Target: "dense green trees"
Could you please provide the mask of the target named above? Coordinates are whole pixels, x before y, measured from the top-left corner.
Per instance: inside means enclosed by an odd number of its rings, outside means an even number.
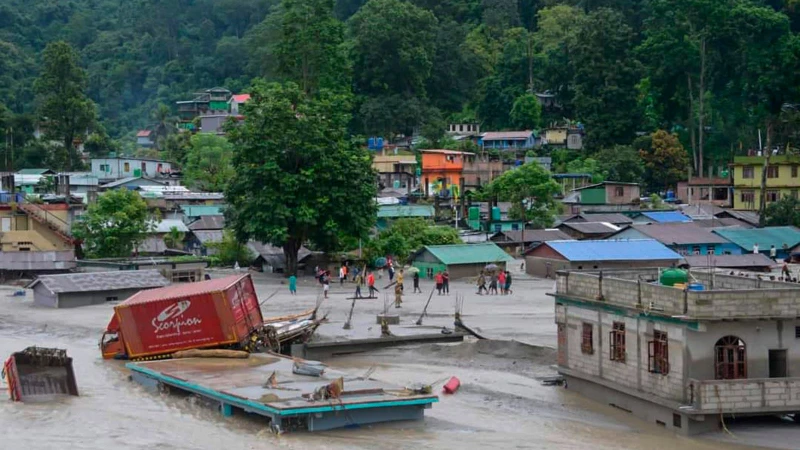
[[[191,146],[187,153],[184,167],[185,183],[193,189],[209,192],[220,192],[224,191],[228,181],[234,174],[234,169],[232,165],[233,151],[231,144],[223,137],[208,133],[200,133],[191,137]]]
[[[365,244],[364,251],[365,257],[370,263],[379,257],[384,257],[392,254],[398,262],[404,263],[416,251],[427,245],[438,245],[457,244],[462,242],[456,228],[445,226],[436,226],[423,218],[402,218],[393,221],[390,227],[383,231]]]
[[[528,163],[509,171],[494,179],[484,190],[484,194],[487,198],[494,197],[501,201],[509,201],[513,203],[509,213],[510,217],[530,221],[542,228],[551,226],[556,212],[556,203],[553,196],[560,193],[561,187],[551,178],[549,173],[537,163]]]
[[[436,130],[449,121],[477,120],[484,130],[543,126],[566,119],[585,124],[588,153],[581,158],[599,161],[597,151],[633,145],[635,138],[661,129],[676,135],[695,172],[705,172],[710,163],[729,159],[732,151],[757,146],[758,129],[768,145],[796,144],[799,133],[800,6],[793,0],[396,0],[133,0],[121,3],[108,0],[7,0],[0,8],[0,111],[3,135],[13,135],[13,145],[2,146],[4,166],[45,162],[66,167],[74,162],[62,123],[85,127],[92,117],[87,97],[72,96],[75,102],[60,100],[46,84],[58,53],[64,81],[96,103],[97,116],[106,131],[90,138],[92,154],[119,148],[110,139],[132,140],[134,130],[148,126],[157,130],[159,150],[184,162],[188,143],[171,133],[167,121],[175,115],[174,103],[205,87],[224,86],[235,91],[245,90],[254,78],[298,84],[308,95],[324,88],[354,94],[350,133],[390,137],[422,131],[430,144],[447,145]],[[64,150],[31,138],[28,132],[46,117]],[[543,109],[538,121],[532,108],[535,93],[555,94],[554,104]]]
[[[148,216],[146,203],[137,192],[124,189],[119,189],[106,192],[98,197],[97,203],[91,205],[82,218],[73,225],[73,232],[76,238],[82,240],[82,250],[90,258],[114,257],[129,257],[132,252],[145,238],[152,225]]]

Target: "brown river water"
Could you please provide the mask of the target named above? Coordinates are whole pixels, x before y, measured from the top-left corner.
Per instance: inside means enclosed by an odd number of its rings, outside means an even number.
[[[731,436],[723,433],[701,438],[684,438],[633,418],[623,412],[587,400],[563,388],[542,386],[535,377],[554,373],[536,354],[529,357],[512,345],[481,348],[474,343],[389,350],[330,361],[332,366],[358,374],[374,365],[374,378],[402,385],[423,379],[431,382],[457,374],[463,382],[461,390],[453,396],[440,396],[440,402],[425,412],[425,421],[393,423],[314,433],[302,432],[272,435],[263,418],[239,414],[227,419],[196,398],[147,392],[130,380],[122,362],[102,360],[96,345],[112,309],[108,304],[68,310],[42,310],[31,306],[29,300],[8,297],[9,290],[0,289],[0,358],[31,345],[67,348],[74,361],[80,396],[42,404],[11,403],[5,394],[0,399],[0,449],[106,450],[111,449],[342,449],[365,448],[398,449],[643,449],[691,449],[800,448],[800,426],[776,420],[737,424]]]

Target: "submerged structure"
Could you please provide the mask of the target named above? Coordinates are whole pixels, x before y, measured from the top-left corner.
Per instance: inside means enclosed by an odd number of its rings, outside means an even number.
[[[633,269],[600,271],[558,271],[554,296],[558,339],[557,368],[565,378],[569,389],[683,434],[694,434],[718,429],[730,416],[789,414],[800,411],[800,376],[800,345],[800,287],[796,284],[699,272],[691,273],[692,283],[666,286],[659,283],[660,269]]]

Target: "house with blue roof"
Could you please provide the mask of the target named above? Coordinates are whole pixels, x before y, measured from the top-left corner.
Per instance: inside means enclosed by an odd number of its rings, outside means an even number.
[[[654,211],[650,212],[643,212],[633,221],[636,223],[683,223],[692,222],[691,218],[678,211]]]
[[[683,256],[714,255],[737,255],[742,254],[742,249],[737,245],[703,227],[694,223],[674,222],[667,223],[635,224],[607,237],[607,240],[654,239]]]
[[[554,278],[557,270],[605,270],[676,266],[682,262],[682,256],[654,239],[621,239],[617,240],[550,241],[544,242],[526,253],[526,272],[534,276]]]

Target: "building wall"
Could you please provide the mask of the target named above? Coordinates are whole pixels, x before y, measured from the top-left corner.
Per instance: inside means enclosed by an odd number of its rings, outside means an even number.
[[[528,255],[526,258],[526,272],[530,275],[541,277],[545,277],[547,273],[547,263],[550,263],[550,276],[555,276],[555,271],[562,270],[610,270],[633,269],[655,267],[669,267],[678,261],[674,260],[658,260],[636,261],[600,261],[578,262],[571,262],[560,259]]]
[[[563,308],[564,313],[556,313],[557,320],[563,320],[560,328],[566,337],[559,337],[559,353],[566,344],[566,364],[559,362],[560,366],[618,384],[622,388],[633,389],[678,402],[683,402],[685,398],[684,380],[688,378],[684,372],[685,365],[686,330],[685,325],[667,323],[660,320],[626,316],[587,306],[581,306],[571,303],[562,303],[557,299],[557,308]],[[648,363],[648,342],[652,340],[654,331],[666,332],[668,341],[669,373],[650,373]],[[610,332],[615,321],[625,323],[626,333],[626,358],[624,362],[610,360]],[[582,346],[584,323],[592,325],[592,354],[584,353]]]
[[[597,186],[599,187],[583,189],[580,191],[580,204],[590,204],[601,205],[606,204],[606,190],[601,186]]]
[[[109,301],[121,301],[125,300],[141,290],[142,289],[121,289],[115,290],[88,292],[63,293],[58,295],[58,308],[68,308],[92,305],[99,304],[103,304]]]
[[[59,251],[72,250],[74,246],[66,242],[47,227],[34,220],[20,210],[16,212],[10,209],[0,209],[0,251],[8,252],[23,251]],[[46,209],[50,213],[64,221],[68,222],[68,211],[64,209]]]
[[[33,300],[35,305],[46,307],[57,308],[58,306],[58,300],[57,295],[51,293],[46,289],[42,283],[38,283],[33,289],[33,294],[34,298]]]
[[[155,176],[159,174],[158,169],[161,165],[161,172],[169,172],[172,165],[168,162],[163,162],[144,160],[133,158],[99,158],[91,160],[91,171],[93,175],[101,179],[116,179],[135,176],[135,170],[139,169],[141,171],[143,163],[145,170],[139,176]],[[106,166],[105,170],[101,170],[101,166]],[[128,163],[127,171],[125,164]]]
[[[763,168],[764,158],[756,155],[751,157],[736,157],[734,162],[733,173],[734,194],[733,203],[734,209],[741,210],[758,210],[760,203],[760,187]],[[774,192],[779,199],[785,196],[797,196],[800,189],[800,157],[792,155],[775,155],[770,158],[770,166],[777,167],[777,177],[767,177],[766,184],[768,197],[767,203],[771,202],[769,195],[770,191]],[[792,166],[796,168],[793,176]],[[746,171],[750,173],[745,179]]]
[[[636,185],[623,185],[605,184],[605,191],[606,203],[611,204],[629,204],[640,201],[640,187]],[[617,195],[617,189],[622,187],[622,195]]]
[[[532,135],[526,139],[501,139],[483,140],[483,147],[486,149],[511,150],[520,149],[529,149],[534,147],[534,139]]]

